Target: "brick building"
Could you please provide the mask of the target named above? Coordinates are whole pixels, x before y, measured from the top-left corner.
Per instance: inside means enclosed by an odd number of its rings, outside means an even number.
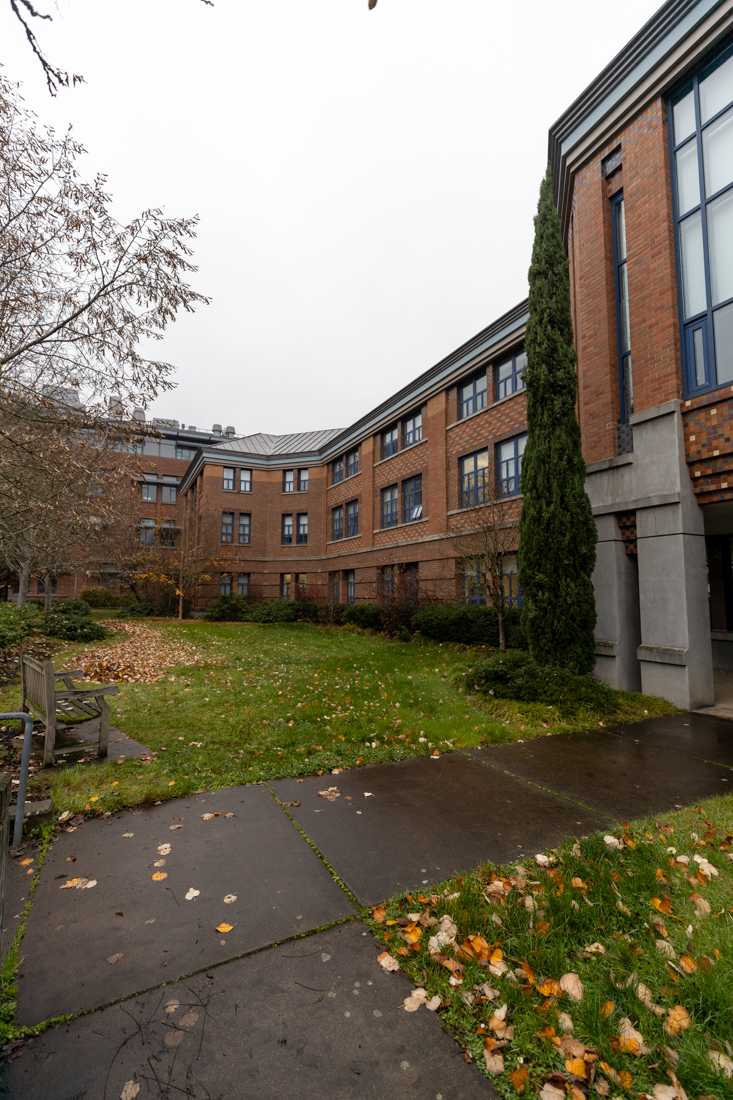
[[[598,674],[616,686],[660,694],[686,707],[712,703],[733,658],[733,0],[668,0],[550,129],[549,154],[570,263],[573,316],[578,359],[579,415],[599,541],[596,577]],[[199,537],[206,526],[217,575],[201,593],[202,606],[219,591],[267,597],[303,594],[335,600],[373,600],[404,586],[437,599],[475,598],[464,540],[485,519],[485,501],[499,494],[508,524],[518,519],[526,407],[522,377],[525,301],[347,428],[287,435],[181,436],[181,447],[196,449],[190,461],[159,456],[146,481],[164,491],[169,477],[180,477],[177,523]],[[170,506],[159,498],[140,521],[166,519]],[[516,556],[506,555],[506,588],[516,595]]]

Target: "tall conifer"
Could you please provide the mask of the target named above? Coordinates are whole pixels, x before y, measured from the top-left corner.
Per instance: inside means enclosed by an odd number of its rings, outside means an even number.
[[[529,318],[526,337],[527,362],[528,436],[522,470],[523,507],[521,520],[520,577],[524,597],[523,618],[532,656],[540,663],[560,666],[584,673],[592,671],[594,660],[595,601],[591,578],[596,556],[596,530],[585,486],[585,469],[576,410],[576,358],[573,346],[568,267],[559,217],[555,207],[551,172],[549,168],[541,186],[529,280]]]

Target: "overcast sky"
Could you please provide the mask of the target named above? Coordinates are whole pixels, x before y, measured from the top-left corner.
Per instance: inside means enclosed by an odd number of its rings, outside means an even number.
[[[159,347],[177,366],[177,389],[158,400],[150,412],[202,427],[233,423],[240,434],[346,426],[525,297],[534,208],[546,160],[548,127],[657,8],[658,0],[617,0],[612,8],[583,0],[531,0],[507,5],[484,0],[383,0],[369,13],[366,0],[217,0],[214,9],[192,0],[35,0],[54,13],[54,24],[37,24],[40,39],[54,62],[85,75],[87,83],[51,100],[5,0],[1,1],[0,34],[7,74],[23,81],[25,95],[42,118],[60,126],[70,122],[90,151],[89,168],[107,171],[119,216],[126,219],[145,206],[163,205],[170,214],[200,214],[196,285],[213,299],[212,305],[180,320]]]

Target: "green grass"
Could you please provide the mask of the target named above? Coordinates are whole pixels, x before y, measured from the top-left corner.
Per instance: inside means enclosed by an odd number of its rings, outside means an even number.
[[[209,623],[145,622],[171,640],[185,640],[199,649],[202,664],[174,669],[156,684],[126,684],[112,701],[115,724],[154,752],[153,760],[69,767],[50,774],[50,783],[57,810],[101,812],[208,789],[278,777],[302,775],[478,745],[644,718],[673,710],[669,704],[646,697],[616,693],[617,708],[612,714],[581,710],[569,719],[550,706],[491,700],[468,694],[456,684],[460,675],[483,651],[423,641],[401,642],[347,628],[319,627],[303,623],[276,625]],[[68,664],[83,645],[66,647],[62,656]],[[0,696],[1,707],[14,692],[6,689]]]
[[[654,1096],[655,1085],[672,1085],[675,1071],[689,1098],[733,1097],[733,1080],[715,1069],[709,1051],[733,1058],[733,995],[733,795],[614,831],[623,847],[611,849],[600,834],[561,846],[554,865],[544,869],[531,860],[505,868],[487,866],[418,895],[401,897],[374,911],[372,930],[416,985],[441,998],[440,1016],[468,1054],[488,1074],[484,1051],[504,1057],[504,1072],[489,1074],[501,1097],[536,1096],[547,1082],[581,1090],[567,1096]],[[442,961],[429,950],[429,939],[446,913],[457,925],[456,945],[442,948]],[[624,1017],[640,1032],[649,1053],[624,1050],[619,1038]],[[553,985],[568,973],[578,974],[583,986],[582,1000],[575,1001]],[[676,1035],[665,1030],[671,1008],[684,1007],[691,1023]],[[508,1005],[505,1023],[515,1030],[504,1046],[491,1016],[501,1005]],[[578,1049],[561,1051],[563,1012],[570,1017]],[[716,868],[719,876],[688,881],[697,869],[693,856],[700,855]],[[486,957],[508,967],[502,976],[487,970]],[[698,913],[693,894],[710,905],[709,916]],[[487,981],[497,996],[488,1001],[477,988]],[[446,963],[459,969],[460,984],[452,984]],[[655,941],[664,940],[674,954],[669,960]],[[600,943],[603,954],[587,954],[584,948]],[[689,857],[689,865],[679,863],[670,848]],[[580,1064],[567,1067],[566,1058],[580,1056]],[[502,894],[492,893],[503,882]]]

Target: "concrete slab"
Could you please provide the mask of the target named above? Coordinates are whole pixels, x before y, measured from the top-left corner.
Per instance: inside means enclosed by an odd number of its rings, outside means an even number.
[[[733,767],[733,722],[714,715],[698,713],[685,713],[656,718],[626,726],[614,727],[610,732],[633,741],[643,740],[646,745],[657,747],[660,752],[665,752],[670,748],[690,756],[729,767]]]
[[[138,1100],[186,1095],[191,1100],[310,1100],[381,1100],[400,1097],[434,1100],[483,1100],[497,1096],[488,1081],[464,1061],[460,1049],[442,1029],[437,1017],[424,1009],[408,1015],[401,1005],[411,986],[401,974],[385,974],[376,963],[378,946],[362,925],[350,925],[224,965],[183,983],[136,998],[50,1030],[28,1044],[5,1068],[5,1098],[20,1100],[117,1100],[129,1080],[140,1086]]]
[[[572,833],[583,834],[601,826],[603,818],[477,764],[465,755],[456,753],[436,759],[425,758],[346,771],[341,774],[277,782],[273,785],[283,802],[298,800],[300,805],[290,810],[363,904],[373,904],[397,892],[448,877],[484,861],[504,862],[540,850]],[[341,796],[332,802],[319,797],[318,791],[337,785]]]
[[[485,747],[471,752],[474,758],[568,796],[583,801],[614,820],[624,820],[671,809],[715,795],[729,793],[733,787],[733,777],[728,769],[708,762],[685,748],[687,734],[679,727],[673,737],[659,732],[645,736],[638,725],[618,732],[598,732],[552,736],[518,744]]]
[[[19,980],[18,1023],[32,1024],[56,1015],[87,1010],[316,927],[354,912],[349,901],[274,802],[266,788],[255,786],[228,789],[88,822],[73,833],[62,833],[49,853],[29,920]],[[61,888],[72,877],[97,881],[92,889]],[[229,933],[218,934],[215,927],[223,921],[234,926]],[[207,811],[220,814],[209,821],[201,820]],[[199,890],[198,896],[186,901],[189,889]],[[171,852],[159,851],[159,846],[170,844]],[[236,901],[225,903],[228,895],[236,895]],[[167,876],[155,882],[153,874]]]

